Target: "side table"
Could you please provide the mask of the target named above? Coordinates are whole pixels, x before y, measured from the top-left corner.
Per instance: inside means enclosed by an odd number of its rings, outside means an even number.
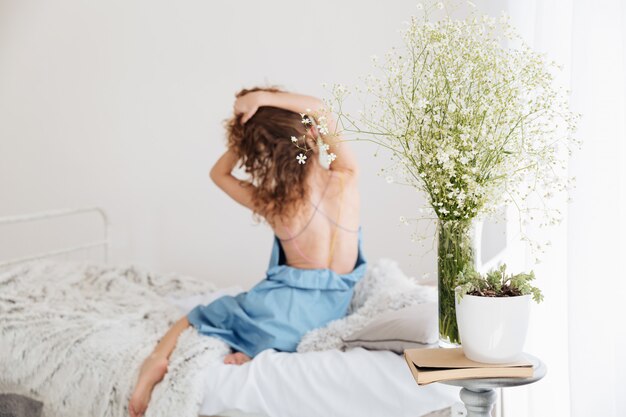
[[[524,355],[533,365],[534,375],[529,378],[485,378],[441,381],[445,384],[462,387],[460,393],[460,397],[466,407],[467,413],[467,417],[491,417],[490,413],[497,396],[495,388],[511,387],[525,385],[533,383],[543,378],[547,371],[546,365],[539,359],[529,354]]]

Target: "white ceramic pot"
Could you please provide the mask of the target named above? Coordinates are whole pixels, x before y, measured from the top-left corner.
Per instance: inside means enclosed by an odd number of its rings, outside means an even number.
[[[462,346],[466,357],[474,361],[494,364],[512,362],[520,360],[526,337],[529,317],[531,296],[527,295],[512,297],[482,297],[465,294],[460,301],[457,293],[456,298],[456,313],[458,328]]]

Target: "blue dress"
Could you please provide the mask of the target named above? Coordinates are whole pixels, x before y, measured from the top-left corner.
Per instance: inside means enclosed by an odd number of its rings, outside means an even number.
[[[301,269],[286,265],[286,257],[279,239],[275,236],[274,243],[266,278],[253,287],[250,291],[234,296],[223,296],[204,306],[197,306],[187,316],[189,322],[201,334],[220,338],[234,349],[252,357],[266,349],[274,349],[279,351],[294,352],[303,335],[313,329],[322,327],[331,321],[345,317],[352,297],[355,284],[364,276],[366,265],[361,246],[361,234],[359,229],[357,261],[353,270],[346,274],[339,274],[329,269]]]

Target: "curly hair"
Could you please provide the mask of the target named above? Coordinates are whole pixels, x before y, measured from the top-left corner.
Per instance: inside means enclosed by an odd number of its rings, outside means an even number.
[[[254,215],[260,215],[268,221],[275,218],[284,219],[294,214],[310,194],[305,180],[313,164],[299,164],[296,157],[302,151],[292,142],[291,137],[296,137],[300,145],[304,145],[304,141],[309,139],[306,126],[302,122],[302,116],[294,112],[274,107],[265,106],[259,108],[256,112],[245,124],[241,124],[241,118],[236,116],[226,121],[227,137],[227,144],[240,159],[239,165],[249,174],[255,187],[252,195]],[[236,98],[257,91],[280,92],[277,88],[257,88],[245,89],[236,94]]]

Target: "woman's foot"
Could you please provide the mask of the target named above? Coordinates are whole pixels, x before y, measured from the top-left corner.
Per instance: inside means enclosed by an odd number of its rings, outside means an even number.
[[[241,352],[234,352],[236,353],[232,353],[225,356],[224,361],[225,364],[231,364],[240,365],[250,361],[251,359],[250,357],[245,354]]]
[[[129,408],[130,417],[138,417],[143,415],[146,410],[154,387],[158,382],[162,380],[167,371],[168,361],[167,357],[151,355],[143,362],[135,388],[130,400],[128,408]]]

